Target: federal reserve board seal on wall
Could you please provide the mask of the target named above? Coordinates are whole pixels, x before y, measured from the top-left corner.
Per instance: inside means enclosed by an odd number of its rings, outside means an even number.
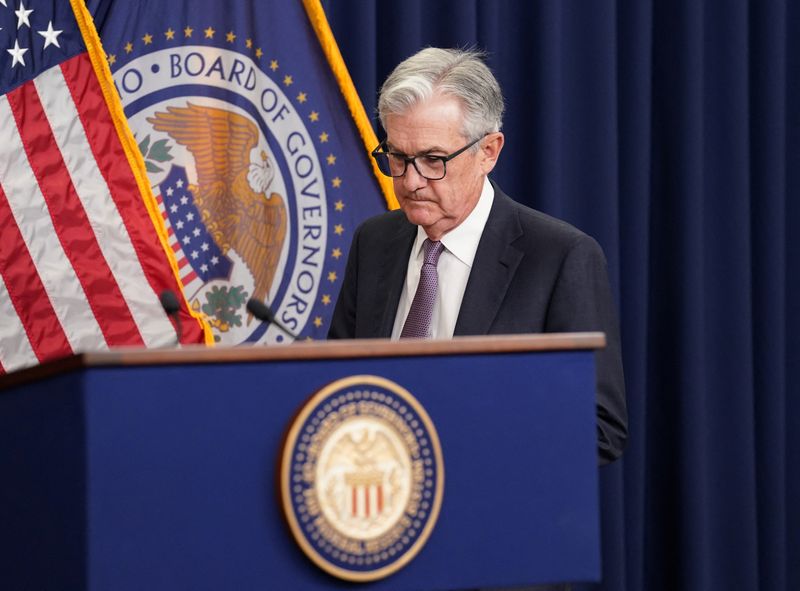
[[[349,581],[369,581],[388,576],[407,564],[424,546],[437,520],[444,488],[444,468],[440,444],[433,424],[421,404],[404,388],[384,378],[362,375],[341,379],[326,386],[309,400],[291,425],[281,462],[281,491],[283,507],[291,530],[300,547],[313,562],[332,575]]]
[[[300,2],[279,8],[268,3],[243,9],[224,3],[193,15],[167,6],[130,8],[121,2],[114,10],[130,12],[130,25],[106,33],[109,65],[127,118],[144,161],[153,197],[151,208],[163,221],[165,242],[174,254],[177,274],[190,307],[207,320],[216,342],[227,345],[287,343],[291,339],[274,324],[262,324],[245,309],[250,298],[269,304],[276,318],[302,340],[325,339],[341,281],[352,233],[361,220],[384,209],[364,146],[323,56],[302,49],[311,30]],[[283,18],[300,10],[301,26],[280,27]],[[143,15],[163,14],[166,20],[142,22]]]

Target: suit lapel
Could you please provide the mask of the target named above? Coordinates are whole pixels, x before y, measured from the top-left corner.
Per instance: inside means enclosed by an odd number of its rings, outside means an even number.
[[[374,313],[373,326],[377,327],[377,332],[374,336],[378,338],[389,338],[392,332],[394,321],[406,274],[411,249],[416,236],[417,230],[416,226],[405,221],[394,235],[387,241],[382,259],[385,263],[381,266],[377,283],[382,293],[376,294],[376,305],[373,309]]]
[[[455,328],[454,335],[482,335],[488,333],[501,305],[518,266],[524,254],[512,244],[523,232],[512,201],[495,186],[495,199],[478,247],[465,291]]]

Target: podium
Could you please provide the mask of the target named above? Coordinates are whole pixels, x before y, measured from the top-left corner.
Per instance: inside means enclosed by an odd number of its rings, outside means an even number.
[[[464,337],[446,341],[351,341],[297,344],[279,347],[115,351],[79,355],[0,377],[0,587],[7,589],[171,590],[176,589],[365,589],[447,590],[600,579],[600,565],[596,450],[594,349],[605,345],[602,332],[500,337]],[[286,523],[278,484],[281,450],[290,424],[307,399],[330,383],[353,375],[388,379],[409,391],[426,411],[439,436],[444,467],[444,488],[438,520],[418,554],[396,573],[371,583],[350,583],[324,572],[302,552]]]

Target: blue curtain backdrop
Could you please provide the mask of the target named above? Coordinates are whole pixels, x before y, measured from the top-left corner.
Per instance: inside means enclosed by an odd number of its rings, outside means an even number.
[[[624,460],[602,470],[604,590],[800,590],[800,281],[800,6],[800,2],[724,0],[715,1],[455,0],[406,0],[402,2],[331,0],[322,2],[367,111],[374,112],[377,87],[394,65],[423,46],[478,46],[486,50],[507,97],[506,145],[494,178],[516,200],[565,219],[597,238],[606,251],[620,311],[630,419],[630,439]]]

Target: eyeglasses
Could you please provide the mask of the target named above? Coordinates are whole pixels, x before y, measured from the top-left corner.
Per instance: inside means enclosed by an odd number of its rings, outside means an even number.
[[[446,163],[464,152],[486,136],[484,135],[474,140],[460,149],[446,156],[424,154],[417,156],[408,156],[404,154],[389,151],[385,141],[381,142],[371,153],[377,164],[379,169],[384,175],[392,177],[402,177],[406,172],[409,162],[413,165],[419,175],[429,180],[440,180],[446,176]]]

